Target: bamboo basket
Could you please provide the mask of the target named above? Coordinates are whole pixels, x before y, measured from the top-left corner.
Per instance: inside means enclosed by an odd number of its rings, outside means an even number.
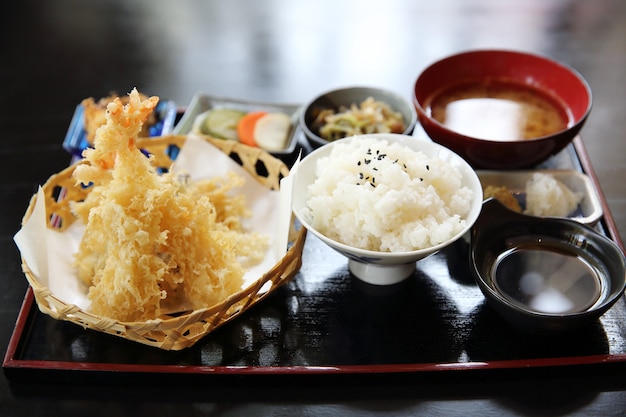
[[[254,283],[216,305],[173,316],[168,316],[143,322],[122,322],[95,315],[74,305],[69,305],[59,299],[46,287],[42,286],[22,257],[22,268],[29,283],[33,290],[36,302],[41,312],[55,319],[72,322],[81,326],[165,350],[179,350],[189,347],[214,330],[233,319],[262,300],[293,277],[301,267],[301,257],[307,231],[302,227],[296,230],[293,217],[289,239],[290,246],[283,258]],[[75,219],[69,208],[69,201],[81,201],[91,189],[76,184],[72,176],[75,166],[71,166],[56,174],[52,175],[42,187],[46,200],[46,214],[49,220],[48,227],[63,232]],[[208,137],[203,138],[231,157],[267,188],[275,190],[279,189],[281,179],[290,173],[286,165],[263,150],[242,145],[237,142],[218,140]],[[138,140],[137,146],[152,154],[155,166],[162,169],[169,169],[178,150],[185,143],[186,135],[170,135],[162,137]],[[31,216],[37,197],[36,193],[31,199],[23,220],[24,223]]]

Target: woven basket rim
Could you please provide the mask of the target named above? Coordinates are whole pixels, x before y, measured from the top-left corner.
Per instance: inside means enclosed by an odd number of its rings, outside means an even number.
[[[157,318],[145,321],[121,321],[97,315],[60,299],[38,280],[24,258],[22,257],[22,269],[33,291],[39,310],[55,319],[73,322],[81,326],[166,350],[179,350],[189,347],[214,330],[239,315],[293,278],[300,268],[302,261],[301,257],[307,230],[301,226],[297,231],[293,214],[291,220],[290,246],[284,256],[259,278],[253,281],[240,291],[231,295],[217,304],[171,316]],[[242,167],[269,189],[278,189],[281,178],[289,174],[289,170],[283,162],[259,148],[254,148],[232,141],[217,140],[207,136],[198,135],[228,155],[236,155]],[[53,188],[71,187],[67,180],[77,165],[77,163],[49,177],[42,187],[46,192],[46,210],[50,209],[49,218],[54,216],[54,210],[65,210],[71,199],[65,199],[57,202],[52,198]],[[158,152],[173,146],[183,146],[187,135],[168,135],[160,137],[137,140],[137,146],[159,155],[155,160],[157,164],[163,164],[165,158]],[[34,194],[30,200],[22,221],[22,224],[31,216],[38,194]],[[72,221],[64,217],[59,228],[62,233]],[[261,162],[267,171],[267,177],[261,177],[257,171]],[[269,282],[271,288],[260,292]],[[79,190],[79,195],[89,192],[89,190]]]

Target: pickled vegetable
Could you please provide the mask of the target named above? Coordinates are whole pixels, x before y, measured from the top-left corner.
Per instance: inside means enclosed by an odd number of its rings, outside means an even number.
[[[218,108],[214,108],[208,112],[201,126],[202,133],[221,139],[232,140],[238,140],[237,127],[240,120],[244,117],[246,113],[242,111],[234,109]]]

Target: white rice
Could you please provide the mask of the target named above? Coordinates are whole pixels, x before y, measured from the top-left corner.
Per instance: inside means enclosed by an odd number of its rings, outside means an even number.
[[[565,184],[558,180],[552,175],[547,173],[534,173],[526,184],[526,208],[525,213],[536,216],[556,216],[565,217],[575,211],[584,196],[580,193],[575,193],[568,188]]]
[[[439,158],[433,158],[400,144],[374,138],[361,138],[344,143],[336,143],[328,157],[319,158],[315,182],[309,186],[307,204],[312,226],[328,237],[348,245],[373,251],[402,252],[424,249],[446,241],[463,231],[466,225],[465,218],[469,212],[473,194],[471,189],[462,185],[462,175],[453,165]]]

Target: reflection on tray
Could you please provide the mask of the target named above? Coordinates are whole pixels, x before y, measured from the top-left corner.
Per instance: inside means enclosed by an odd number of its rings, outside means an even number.
[[[518,359],[547,358],[555,358],[565,356],[604,355],[609,353],[609,343],[606,332],[599,320],[592,323],[573,332],[557,334],[535,334],[516,331],[487,304],[483,303],[469,315],[471,326],[466,344],[467,354],[470,361],[486,361]]]

